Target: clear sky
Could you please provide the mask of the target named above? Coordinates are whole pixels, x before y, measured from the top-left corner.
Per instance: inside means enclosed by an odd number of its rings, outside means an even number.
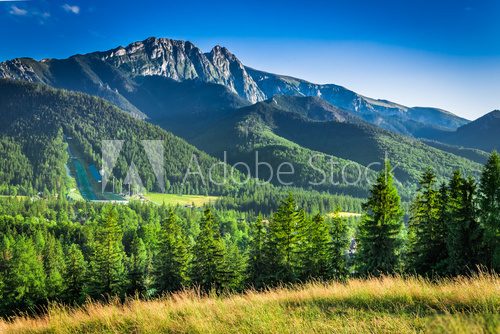
[[[62,58],[75,54],[108,49],[152,36],[189,40],[208,52],[215,43],[226,46],[248,66],[281,74],[291,75],[319,83],[336,83],[370,97],[387,99],[410,106],[431,106],[443,108],[470,119],[474,119],[494,109],[500,109],[500,0],[396,0],[264,1],[256,0],[240,1],[177,1],[51,0],[10,1],[0,0],[0,60],[24,56],[39,59],[51,57]]]

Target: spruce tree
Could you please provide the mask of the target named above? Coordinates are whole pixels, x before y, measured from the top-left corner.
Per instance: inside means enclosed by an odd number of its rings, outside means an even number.
[[[186,238],[178,221],[177,217],[172,209],[169,208],[166,219],[162,222],[161,237],[159,243],[159,250],[154,263],[154,285],[156,290],[159,294],[176,291],[181,289],[188,283],[188,273],[189,253]]]
[[[440,248],[441,253],[436,255],[436,257],[441,259],[441,261],[435,263],[433,270],[437,275],[444,275],[448,274],[448,266],[449,256],[447,242],[449,235],[450,209],[449,211],[450,201],[450,190],[446,182],[442,182],[439,188],[438,197],[438,212],[439,220],[438,229],[436,233],[443,236],[441,242],[443,242],[445,246]]]
[[[95,297],[107,297],[115,295],[123,295],[123,288],[125,284],[125,268],[124,264],[125,254],[122,243],[123,234],[120,226],[118,222],[118,212],[113,206],[107,205],[102,208],[99,224],[97,227],[91,260],[91,288],[90,292]]]
[[[40,305],[44,302],[47,295],[44,269],[41,254],[37,254],[33,241],[29,238],[20,235],[16,240],[12,247],[12,258],[8,261],[7,274],[4,278],[4,283],[3,302],[5,311],[12,312],[19,310],[26,310]]]
[[[230,283],[227,278],[230,276],[225,245],[220,233],[219,227],[210,208],[206,208],[200,226],[200,232],[197,237],[193,251],[193,257],[191,265],[191,273],[190,277],[193,284],[197,286],[203,291],[208,292],[212,290],[220,292],[229,288]]]
[[[248,257],[247,276],[248,284],[259,289],[265,287],[266,280],[271,271],[269,266],[271,254],[267,254],[266,250],[266,246],[268,234],[267,226],[269,222],[259,215],[255,221],[251,226],[250,231],[249,258]]]
[[[130,255],[127,261],[128,265],[127,271],[128,281],[127,294],[132,295],[143,295],[147,292],[148,285],[147,281],[148,277],[147,267],[148,263],[147,262],[148,258],[146,248],[144,243],[142,239],[138,236],[136,231],[134,231],[134,234],[130,244]]]
[[[302,279],[319,279],[326,280],[330,278],[332,261],[332,249],[331,244],[332,242],[328,225],[319,213],[314,216],[312,220],[307,219],[306,232],[304,236],[304,242],[306,242],[306,248],[303,254],[304,255],[302,263]]]
[[[83,254],[77,244],[71,244],[66,251],[65,270],[63,277],[65,282],[64,300],[70,303],[80,303],[84,301],[85,293],[85,288],[87,268],[87,263],[84,258]]]
[[[228,282],[228,289],[232,291],[239,291],[242,289],[245,279],[247,260],[246,254],[242,253],[238,246],[237,242],[235,241],[233,236],[226,235],[225,241],[226,255],[225,261],[227,264],[226,276],[225,281]]]
[[[391,274],[396,272],[400,269],[403,243],[402,236],[404,211],[401,206],[401,201],[394,183],[390,163],[386,160],[384,169],[377,178],[376,182],[370,191],[370,195],[363,207],[366,212],[361,222],[359,229],[357,262],[358,261],[360,274],[380,275],[383,274]]]
[[[330,277],[337,280],[345,280],[349,274],[349,270],[347,260],[347,253],[350,245],[349,230],[346,219],[335,215],[333,219],[330,231],[331,242],[330,247],[331,259],[330,270]]]
[[[0,240],[0,312],[4,313],[9,307],[8,302],[7,304],[6,288],[9,265],[13,255],[13,250],[12,248],[15,241],[13,237],[10,233],[4,233]]]
[[[448,255],[447,264],[447,274],[458,274],[465,265],[461,250],[463,240],[460,239],[463,235],[462,230],[462,217],[459,216],[461,211],[463,211],[462,206],[462,193],[464,180],[460,172],[458,170],[453,173],[448,185],[448,204],[446,213],[447,225],[447,239],[446,239]]]
[[[500,272],[500,156],[495,150],[491,155],[483,170],[480,187],[480,215],[481,223],[484,229],[485,260],[484,262],[488,267],[496,272]]]
[[[50,299],[54,299],[61,296],[64,289],[64,283],[63,274],[65,270],[64,265],[65,265],[62,247],[61,243],[50,233],[46,237],[45,246],[43,252],[43,259],[46,276],[46,283],[47,297]]]
[[[273,216],[269,226],[269,234],[266,252],[273,255],[270,259],[270,266],[272,269],[272,274],[269,278],[271,284],[295,282],[300,276],[300,272],[302,264],[303,254],[307,246],[304,240],[304,228],[306,224],[302,210],[298,210],[294,197],[290,195],[282,202],[277,211]]]
[[[448,273],[454,275],[467,274],[474,270],[479,263],[480,245],[480,241],[482,237],[482,232],[478,222],[477,216],[478,212],[476,204],[476,184],[473,178],[464,179],[459,171],[455,171],[449,185],[448,224],[447,240],[448,262]]]
[[[420,186],[415,199],[411,207],[411,215],[409,223],[410,233],[410,270],[422,275],[441,274],[441,267],[447,256],[446,243],[446,224],[441,213],[442,208],[439,193],[436,187],[436,176],[433,171],[429,169],[423,175],[420,181]],[[441,192],[447,192],[446,187]]]

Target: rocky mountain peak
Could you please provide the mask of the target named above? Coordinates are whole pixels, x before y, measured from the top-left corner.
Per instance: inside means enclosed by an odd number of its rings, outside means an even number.
[[[217,45],[210,52],[205,54],[191,42],[161,38],[151,37],[141,41],[132,43],[125,47],[121,47],[108,51],[99,53],[100,59],[135,76],[148,76],[155,75],[170,78],[178,81],[195,79],[224,85],[237,94],[251,102],[256,102],[264,99],[264,95],[248,73],[243,65],[227,48]]]
[[[215,45],[212,49],[208,55],[211,58],[224,58],[232,60],[230,61],[235,61],[239,62],[235,55],[230,52],[227,48],[219,45]]]
[[[412,135],[421,126],[453,130],[469,122],[448,112],[434,108],[409,108],[389,101],[372,99],[358,94],[338,85],[328,84],[322,85],[291,77],[264,72],[244,66],[238,58],[225,47],[216,44],[207,54],[190,42],[165,38],[150,37],[143,40],[109,50],[71,57],[67,59],[52,59],[41,61],[25,58],[16,59],[0,63],[0,77],[26,81],[41,82],[58,87],[82,91],[103,97],[127,110],[133,110],[122,94],[132,91],[136,78],[142,76],[160,76],[177,81],[194,80],[222,85],[251,103],[262,101],[277,95],[300,96],[311,96],[310,105],[319,105],[323,100],[336,107],[357,115],[367,121],[396,132]]]

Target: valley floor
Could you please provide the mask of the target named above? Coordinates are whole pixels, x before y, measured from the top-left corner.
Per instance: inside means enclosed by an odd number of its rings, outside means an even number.
[[[192,291],[180,293],[167,298],[149,301],[132,300],[123,305],[118,303],[104,304],[93,303],[79,309],[70,309],[52,305],[47,315],[37,318],[19,317],[0,323],[0,332],[13,333],[154,333],[162,332],[177,333],[411,333],[419,332],[430,333],[500,333],[500,280],[498,276],[482,275],[474,278],[462,278],[431,283],[425,280],[413,278],[388,278],[364,280],[350,280],[347,284],[335,283],[326,285],[315,283],[293,288],[283,288],[262,292],[251,292],[223,297],[199,297]]]
[[[144,196],[145,199],[159,205],[165,204],[174,206],[177,205],[192,207],[201,207],[207,204],[216,202],[218,198],[217,196],[188,195],[169,194],[163,193],[146,193]]]

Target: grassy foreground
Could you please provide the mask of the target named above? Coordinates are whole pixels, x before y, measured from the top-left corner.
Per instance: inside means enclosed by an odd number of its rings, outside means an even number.
[[[500,333],[500,281],[498,276],[482,275],[471,279],[464,278],[442,281],[436,284],[420,279],[387,278],[364,280],[352,280],[345,284],[336,283],[326,285],[315,283],[291,289],[282,288],[264,292],[251,292],[223,297],[200,297],[191,290],[164,298],[150,301],[132,300],[124,304],[114,303],[109,304],[91,303],[82,308],[70,309],[60,306],[51,306],[47,315],[38,318],[18,317],[0,323],[0,332],[20,333],[156,333],[160,332],[177,333],[372,333]]]

